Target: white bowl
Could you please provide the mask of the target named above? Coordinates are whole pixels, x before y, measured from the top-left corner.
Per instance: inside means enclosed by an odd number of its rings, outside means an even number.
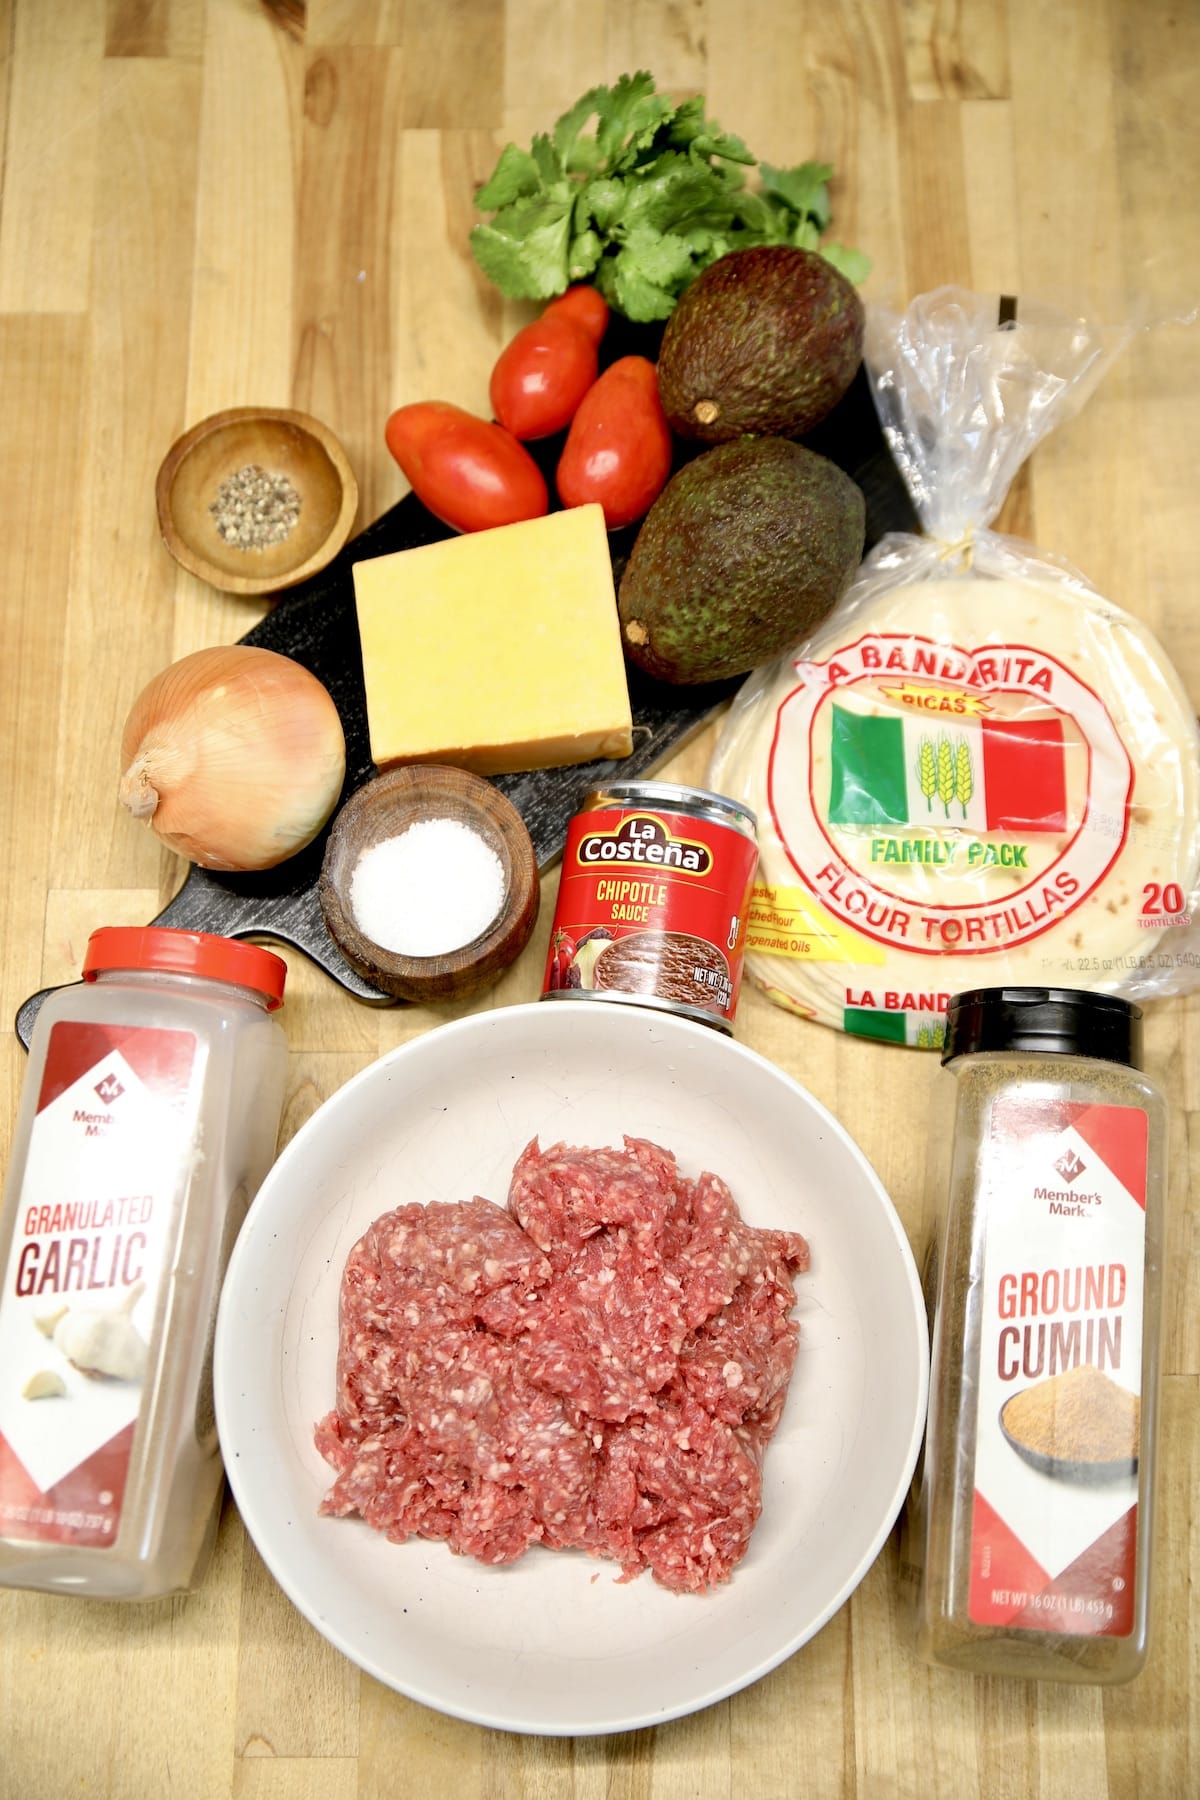
[[[472,1015],[423,1035],[371,1065],[326,1102],[285,1149],[253,1204],[226,1275],[215,1343],[216,1410],[226,1470],[245,1525],[277,1582],[320,1633],[371,1676],[431,1708],[490,1727],[547,1735],[586,1735],[652,1726],[709,1705],[758,1679],[806,1643],[848,1599],[882,1548],[911,1480],[925,1418],[929,1348],[920,1285],[905,1233],[877,1176],[843,1128],[812,1096],[768,1061],[711,1029],[646,1008],[587,1002],[521,1005]],[[763,1514],[731,1583],[703,1596],[673,1595],[645,1576],[621,1585],[616,1564],[533,1548],[515,1564],[489,1568],[418,1539],[396,1546],[358,1520],[321,1517],[317,1508],[334,1477],[313,1445],[313,1425],[333,1405],[339,1280],[348,1253],[372,1219],[404,1202],[486,1197],[503,1203],[515,1158],[529,1141],[616,1145],[627,1132],[670,1148],[689,1178],[708,1168],[725,1178],[750,1224],[800,1229],[811,1242],[812,1270],[797,1279],[801,1348],[780,1428],[765,1457]]]

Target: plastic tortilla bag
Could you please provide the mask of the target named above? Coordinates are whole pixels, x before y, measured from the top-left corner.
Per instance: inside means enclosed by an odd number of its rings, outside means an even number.
[[[751,675],[735,699],[713,756],[708,785],[751,806],[759,816],[761,856],[748,925],[746,971],[771,999],[794,1012],[860,1035],[937,1048],[949,995],[980,985],[1014,984],[1098,989],[1142,999],[1200,986],[1200,741],[1194,709],[1163,648],[1140,621],[1107,600],[1061,560],[989,529],[1020,466],[1045,433],[1079,409],[1128,335],[1024,304],[1015,318],[995,298],[946,287],[916,299],[904,314],[871,312],[864,357],[889,446],[911,492],[925,536],[890,534],[874,548],[845,597],[797,651]]]

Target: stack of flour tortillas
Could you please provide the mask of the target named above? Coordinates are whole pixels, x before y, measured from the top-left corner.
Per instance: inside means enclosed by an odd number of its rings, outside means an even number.
[[[761,854],[747,933],[747,973],[780,1005],[855,1033],[915,1045],[938,1046],[949,995],[983,984],[1055,985],[1140,995],[1181,991],[1200,980],[1200,933],[1194,925],[1200,869],[1200,736],[1193,708],[1164,651],[1144,626],[1053,564],[985,530],[1014,468],[1011,444],[974,449],[975,485],[957,450],[953,497],[932,451],[928,367],[921,370],[920,418],[895,407],[897,354],[889,358],[893,448],[935,537],[883,540],[847,597],[795,654],[752,676],[734,702],[710,769],[709,784],[757,811]],[[960,319],[946,327],[944,300],[931,328],[929,295],[891,331],[972,333],[986,351],[983,380],[1008,385],[991,427],[1010,438],[1017,424],[1012,390],[1014,357],[1027,384],[1035,359],[1005,331],[998,347],[955,292]],[[1063,382],[1044,356],[1033,372]]]

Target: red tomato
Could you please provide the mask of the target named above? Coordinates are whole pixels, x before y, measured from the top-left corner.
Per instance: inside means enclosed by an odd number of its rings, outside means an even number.
[[[672,438],[659,396],[655,367],[647,358],[632,356],[619,359],[604,372],[586,395],[573,420],[557,470],[557,488],[564,505],[570,507],[597,501],[602,505],[608,530],[632,523],[644,515],[667,481],[672,461]]]
[[[566,318],[577,324],[598,346],[603,337],[609,320],[609,308],[600,293],[593,287],[583,285],[570,288],[562,295],[548,303],[542,314],[543,319],[554,317]]]
[[[492,372],[489,393],[495,418],[519,440],[537,439],[566,429],[598,372],[596,344],[583,328],[566,316],[543,317],[521,329],[501,353]]]
[[[390,415],[385,430],[386,444],[421,501],[440,520],[462,532],[486,529],[542,516],[549,510],[546,483],[531,456],[506,429],[449,403],[434,401],[405,405]]]

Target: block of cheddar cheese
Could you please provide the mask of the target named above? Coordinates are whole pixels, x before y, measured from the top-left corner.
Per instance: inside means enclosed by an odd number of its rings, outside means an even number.
[[[408,762],[445,761],[485,775],[628,755],[632,747],[632,721],[607,539],[601,507],[587,504],[533,520],[470,534],[357,563],[353,568],[372,758],[380,769]]]

